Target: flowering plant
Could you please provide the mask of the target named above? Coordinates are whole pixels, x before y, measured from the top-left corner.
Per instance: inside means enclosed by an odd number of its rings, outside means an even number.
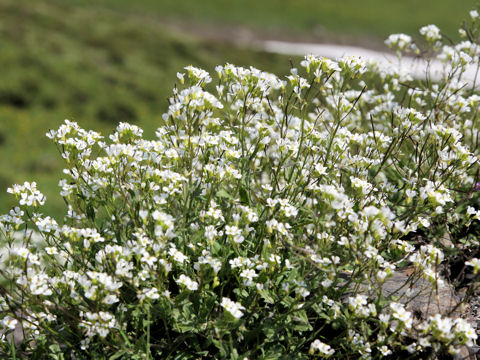
[[[4,355],[35,358],[126,358],[130,359],[215,357],[222,358],[280,358],[294,354],[296,358],[323,357],[381,358],[396,352],[435,354],[473,344],[477,336],[467,321],[442,314],[416,320],[402,298],[382,291],[382,285],[401,265],[412,264],[417,278],[424,278],[436,286],[442,280],[439,271],[446,249],[438,241],[440,233],[475,220],[477,209],[463,204],[474,195],[478,165],[478,95],[475,88],[465,87],[461,79],[467,63],[478,59],[479,44],[465,41],[456,47],[445,46],[438,56],[446,59],[445,76],[440,84],[416,81],[397,71],[386,72],[354,56],[336,61],[310,55],[285,80],[253,68],[241,68],[228,64],[216,67],[216,80],[206,71],[190,66],[177,76],[183,87],[176,88],[155,139],[145,139],[139,127],[122,122],[108,139],[69,121],[48,133],[65,161],[65,179],[60,181],[61,193],[69,207],[62,222],[40,213],[45,199],[33,182],[8,188],[20,204],[0,219],[3,226],[0,299],[3,334],[0,350]],[[441,37],[437,27],[429,26],[420,31],[437,47]],[[412,39],[397,36],[403,50]],[[423,244],[416,243],[412,234],[423,233]],[[477,259],[466,263],[478,270]],[[470,34],[479,29],[475,19]]]

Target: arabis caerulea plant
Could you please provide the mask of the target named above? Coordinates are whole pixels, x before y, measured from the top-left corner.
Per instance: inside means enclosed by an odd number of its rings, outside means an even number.
[[[442,279],[439,270],[447,255],[437,238],[451,227],[480,220],[480,210],[464,203],[474,197],[478,162],[478,91],[462,82],[466,65],[478,63],[478,19],[472,15],[471,25],[461,31],[467,39],[457,45],[443,45],[441,31],[432,24],[420,30],[426,48],[435,46],[437,57],[446,63],[442,82],[418,81],[401,72],[383,70],[354,56],[335,60],[309,55],[284,79],[255,69],[225,65],[216,67],[216,75],[190,66],[177,75],[181,86],[175,88],[158,131],[144,138],[141,128],[123,122],[107,137],[69,121],[48,133],[65,162],[64,177],[59,183],[60,193],[69,207],[64,219],[54,219],[41,213],[45,198],[32,181],[8,189],[19,205],[1,217],[2,241],[0,304],[1,352],[8,357],[71,359],[195,359],[202,358],[259,359],[328,357],[339,358],[380,358],[401,352],[415,356],[457,351],[462,345],[471,345],[478,336],[466,320],[445,313],[417,320],[401,298],[381,292],[382,285],[400,266],[411,265],[417,278],[428,279],[435,288]],[[406,35],[393,35],[386,43],[399,51],[423,49]],[[480,259],[470,259],[466,264],[478,272]],[[423,233],[423,243],[414,241],[416,233]],[[365,294],[365,287],[372,289],[375,296]],[[478,246],[467,241],[464,246]]]

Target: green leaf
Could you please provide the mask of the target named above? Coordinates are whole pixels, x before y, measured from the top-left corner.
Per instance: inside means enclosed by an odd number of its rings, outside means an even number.
[[[294,323],[292,328],[295,330],[300,331],[306,331],[311,330],[313,329],[308,320],[308,316],[304,310],[302,311],[296,312],[292,319]]]
[[[250,206],[250,200],[248,192],[245,187],[241,186],[239,189],[240,201],[241,204]]]
[[[217,255],[222,253],[223,245],[218,243],[219,242],[214,242],[211,246],[211,251],[213,255]]]
[[[266,303],[273,304],[275,303],[275,301],[274,299],[267,290],[263,289],[264,290],[260,290],[259,295],[264,299]]]
[[[295,300],[290,296],[286,296],[282,298],[281,303],[283,305],[288,308],[289,308],[294,304]]]
[[[196,333],[200,331],[199,330],[195,323],[191,322],[188,322],[190,323],[178,325],[175,327],[177,331],[181,332],[182,333],[192,332]]]
[[[201,183],[199,183],[195,188],[192,193],[192,198],[195,199],[199,198],[203,190],[202,185],[201,187]]]
[[[275,345],[270,346],[263,357],[264,360],[274,360],[284,358],[285,352],[286,354],[286,349],[279,344],[275,344]]]
[[[89,219],[93,221],[95,220],[95,210],[92,204],[88,204],[86,210],[86,214],[88,218]]]
[[[267,338],[272,338],[276,335],[276,331],[274,327],[271,325],[274,325],[270,322],[266,322],[265,324],[264,322],[263,331],[264,333]]]
[[[129,193],[132,199],[135,199],[136,196],[134,191],[132,189],[128,189],[128,193]]]
[[[58,360],[63,360],[64,358],[63,353],[58,344],[53,344],[49,346],[49,350],[52,352],[49,355],[51,359]]]
[[[216,193],[217,197],[221,198],[230,199],[228,200],[233,200],[235,199],[231,196],[232,195],[225,190],[227,189],[221,189]]]
[[[223,342],[222,341],[215,338],[214,339],[212,335],[209,339],[215,346],[220,352],[220,353],[222,357],[226,357],[226,352],[223,346]]]
[[[245,289],[237,288],[233,290],[236,295],[240,298],[247,298],[248,296],[249,295],[247,290]]]
[[[236,349],[233,349],[231,354],[230,355],[230,359],[233,360],[237,360],[239,359],[239,355]]]
[[[119,351],[110,357],[109,360],[113,360],[118,359],[128,352],[128,350],[121,350]]]
[[[131,344],[126,334],[120,329],[118,329],[119,332],[123,339],[126,344],[130,346]]]

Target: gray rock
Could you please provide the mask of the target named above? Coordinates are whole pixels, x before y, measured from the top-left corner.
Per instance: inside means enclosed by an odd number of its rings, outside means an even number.
[[[461,317],[474,323],[468,304],[461,304],[463,297],[456,293],[452,285],[445,279],[436,287],[427,280],[415,276],[412,267],[394,271],[391,277],[387,279],[375,289],[367,285],[359,285],[356,292],[367,295],[371,298],[375,298],[380,291],[383,296],[391,296],[397,299],[396,301],[405,305],[406,309],[413,313],[415,320],[414,324],[426,319],[436,314],[440,314],[444,316]],[[459,353],[454,356],[454,360],[476,360],[480,347],[476,345],[470,347],[462,346]],[[350,290],[354,291],[354,285],[350,285]],[[344,278],[348,279],[348,275],[343,274]],[[350,296],[350,291],[345,297]]]
[[[412,312],[418,320],[426,319],[430,316],[437,314],[448,315],[454,311],[454,314],[458,316],[461,309],[457,306],[461,301],[461,297],[456,294],[454,288],[444,279],[438,287],[433,286],[428,280],[415,276],[412,268],[406,268],[393,272],[391,277],[387,278],[381,285],[373,279],[372,284],[377,284],[376,288],[372,288],[372,285],[361,284],[357,287],[356,292],[375,298],[380,291],[383,297],[390,296],[400,303],[404,304],[407,309]],[[355,284],[351,284],[348,289],[352,290],[345,295],[349,297],[355,288]]]

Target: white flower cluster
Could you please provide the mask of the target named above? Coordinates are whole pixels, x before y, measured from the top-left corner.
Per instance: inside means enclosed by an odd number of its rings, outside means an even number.
[[[190,66],[177,75],[183,86],[175,90],[155,139],[146,140],[140,127],[123,123],[105,141],[97,132],[85,131],[69,120],[48,135],[58,146],[66,163],[65,178],[60,183],[61,193],[70,205],[64,224],[38,212],[45,199],[32,182],[14,186],[8,190],[19,199],[19,205],[0,218],[6,237],[1,262],[2,274],[14,290],[0,294],[2,326],[11,330],[19,316],[7,304],[20,302],[32,328],[25,331],[26,339],[47,339],[56,332],[65,334],[65,306],[79,325],[71,330],[83,349],[98,348],[103,341],[129,336],[132,343],[147,338],[139,319],[144,316],[160,330],[177,334],[195,331],[221,346],[225,333],[240,350],[245,331],[269,334],[261,319],[280,324],[288,339],[302,337],[321,321],[343,326],[342,338],[323,344],[324,335],[311,333],[310,354],[325,356],[367,357],[375,353],[386,356],[416,334],[412,314],[400,303],[379,293],[381,300],[373,302],[359,291],[366,282],[377,287],[406,259],[435,285],[441,280],[436,270],[446,255],[431,243],[417,247],[409,233],[441,223],[458,221],[462,214],[454,214],[463,194],[472,194],[479,153],[479,131],[475,118],[480,96],[451,79],[446,85],[413,83],[400,72],[379,72],[376,66],[351,57],[336,61],[309,55],[284,79],[256,69],[226,65],[217,67],[217,86],[209,72]],[[411,348],[450,344],[454,349],[475,339],[470,327],[460,320],[433,317],[422,324],[422,337]],[[439,55],[465,62],[480,50],[466,41],[459,48],[441,49]],[[393,34],[386,43],[400,51],[416,51],[410,36]],[[421,30],[429,41],[442,41],[438,28],[429,25]],[[357,289],[343,302],[345,277]],[[169,354],[167,341],[154,339],[156,350]],[[34,242],[27,229],[35,228],[42,242]],[[480,270],[478,259],[471,259],[467,264]],[[478,211],[471,207],[465,213],[479,217]],[[455,69],[455,79],[461,79],[462,67]],[[41,318],[56,319],[44,327]],[[14,238],[15,230],[23,230],[19,238]],[[254,310],[244,319],[246,308]]]
[[[411,36],[404,34],[391,34],[384,43],[390,48],[394,49],[399,53],[403,52],[416,51],[417,49],[416,45],[412,42],[412,40]]]
[[[194,281],[189,277],[183,274],[178,278],[177,282],[178,284],[183,286],[189,290],[193,291],[198,290],[198,283],[195,281]]]
[[[29,206],[36,206],[43,205],[46,199],[44,195],[38,190],[37,191],[36,182],[29,183],[25,181],[23,185],[14,184],[13,187],[7,189],[7,192],[12,194],[19,198],[19,204]]]
[[[359,294],[354,297],[349,297],[348,300],[348,304],[350,308],[356,315],[361,317],[365,317],[370,315],[375,316],[377,313],[376,309],[375,304],[371,303],[369,305],[367,300],[368,300],[367,296]]]
[[[118,324],[113,314],[106,312],[101,311],[97,313],[87,312],[83,313],[82,311],[80,314],[82,321],[78,326],[85,328],[87,339],[89,339],[97,335],[104,339],[112,329],[118,328]]]
[[[334,354],[335,351],[329,345],[324,343],[317,339],[311,343],[310,348],[310,353],[313,354],[318,351],[322,357],[329,357]]]
[[[233,301],[227,297],[223,297],[222,299],[221,306],[235,318],[237,319],[242,318],[243,314],[242,310],[245,310],[245,307],[238,303]]]
[[[420,30],[420,34],[424,36],[425,37],[427,41],[436,41],[441,39],[440,29],[435,25],[431,24],[423,27]]]

